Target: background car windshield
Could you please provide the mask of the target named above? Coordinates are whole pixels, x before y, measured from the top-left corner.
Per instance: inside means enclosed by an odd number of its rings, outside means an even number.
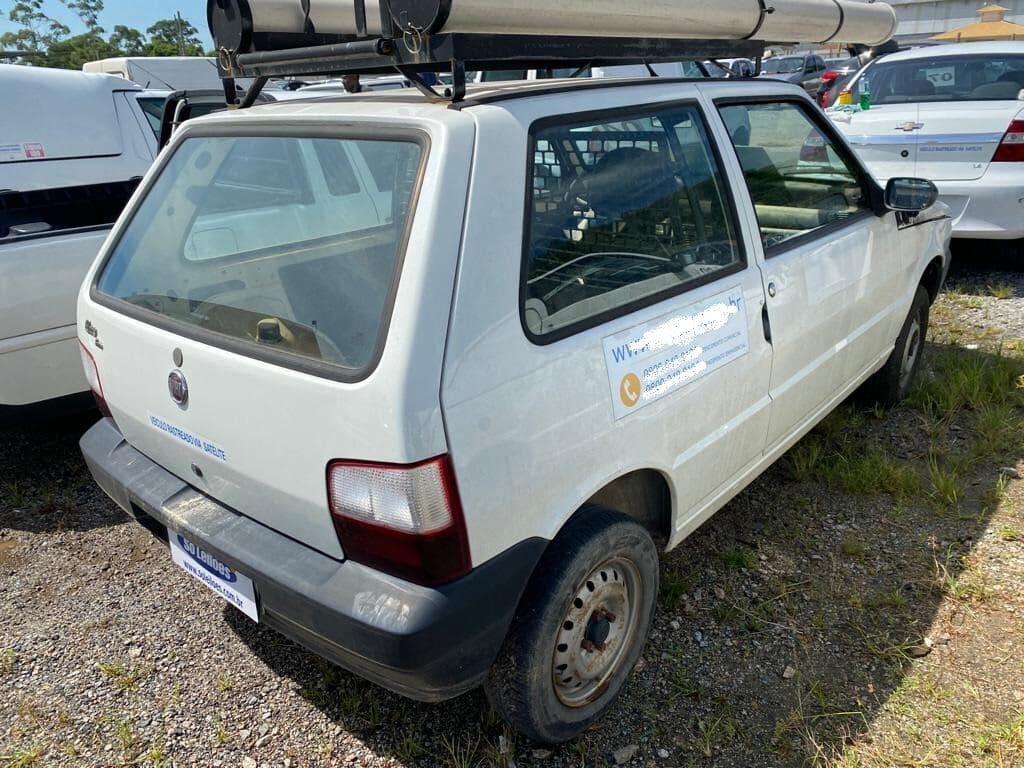
[[[1024,88],[1024,55],[978,55],[974,56],[951,56],[901,61],[881,62],[867,70],[855,85],[857,94],[862,93],[864,76],[867,80],[873,103],[884,104],[919,102],[943,102],[989,100],[1016,100],[1020,91]]]
[[[378,347],[421,155],[420,145],[414,141],[281,137],[193,137],[179,146],[132,218],[100,274],[97,290],[164,320],[277,351],[355,369],[369,365]]]
[[[804,69],[804,57],[783,57],[785,58],[770,59],[764,62],[763,71],[769,74],[782,74],[800,72]]]

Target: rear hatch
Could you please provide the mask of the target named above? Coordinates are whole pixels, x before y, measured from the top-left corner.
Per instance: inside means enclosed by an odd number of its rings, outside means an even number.
[[[922,103],[919,110],[918,152],[917,175],[936,181],[979,179],[986,171],[999,144],[1011,122],[1024,108],[1024,102],[1014,101],[980,101],[938,104]]]
[[[985,173],[999,143],[1013,119],[1024,107],[1018,97],[1024,86],[1024,53],[984,53],[962,48],[966,53],[899,59],[888,57],[863,71],[852,86],[855,103],[866,89],[870,91],[871,109],[845,116],[840,112],[831,113],[872,170],[883,182],[893,175],[913,175],[937,181],[957,181],[978,179]]]
[[[439,189],[427,131],[408,126],[296,120],[262,124],[249,117],[201,120],[181,132],[127,223],[121,225],[97,271],[91,293],[80,302],[79,322],[90,334],[82,337],[96,361],[104,397],[126,440],[154,461],[227,506],[332,556],[343,555],[327,506],[326,471],[332,458],[407,463],[446,452],[437,391],[449,305],[423,294],[439,284],[450,298],[456,249],[443,261],[424,239],[436,216],[435,197],[462,210],[451,190]],[[409,357],[416,358],[418,380],[408,380]],[[449,215],[444,226],[458,230],[462,223]],[[465,167],[473,144],[466,141]],[[431,203],[416,205],[421,192]]]
[[[916,104],[872,106],[870,110],[851,113],[831,110],[830,116],[875,177],[884,185],[891,176],[915,176],[918,153],[916,130],[918,109]]]

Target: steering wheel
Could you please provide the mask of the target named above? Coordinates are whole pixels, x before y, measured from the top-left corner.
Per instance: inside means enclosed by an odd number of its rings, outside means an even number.
[[[735,261],[735,245],[733,241],[727,240],[719,240],[700,243],[687,249],[682,261],[689,265],[695,264],[704,265],[727,266]]]

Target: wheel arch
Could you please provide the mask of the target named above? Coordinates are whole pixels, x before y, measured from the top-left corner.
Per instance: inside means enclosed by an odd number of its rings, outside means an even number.
[[[919,282],[919,286],[923,287],[928,293],[930,298],[930,302],[934,303],[942,286],[944,275],[944,261],[942,256],[935,256],[929,263],[925,269]]]
[[[618,511],[632,518],[645,528],[662,547],[671,538],[674,504],[674,497],[670,481],[662,471],[651,468],[638,468],[625,473],[607,483],[587,498],[580,506],[597,505]]]

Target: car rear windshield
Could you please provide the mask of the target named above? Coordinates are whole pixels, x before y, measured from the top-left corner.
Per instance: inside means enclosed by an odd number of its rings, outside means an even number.
[[[858,96],[863,90],[866,77],[873,104],[887,104],[922,102],[941,102],[1003,100],[1015,100],[1024,86],[1024,55],[964,55],[881,62],[867,70],[855,85]]]
[[[794,73],[803,71],[805,61],[803,57],[784,57],[786,58],[768,59],[763,64],[763,71],[768,74],[773,74]]]
[[[372,364],[383,339],[406,225],[423,152],[417,139],[402,139],[275,136],[189,137],[175,150],[117,242],[97,281],[98,293],[129,303],[136,316],[230,349],[242,344],[247,350],[299,368],[311,360],[359,372]]]

